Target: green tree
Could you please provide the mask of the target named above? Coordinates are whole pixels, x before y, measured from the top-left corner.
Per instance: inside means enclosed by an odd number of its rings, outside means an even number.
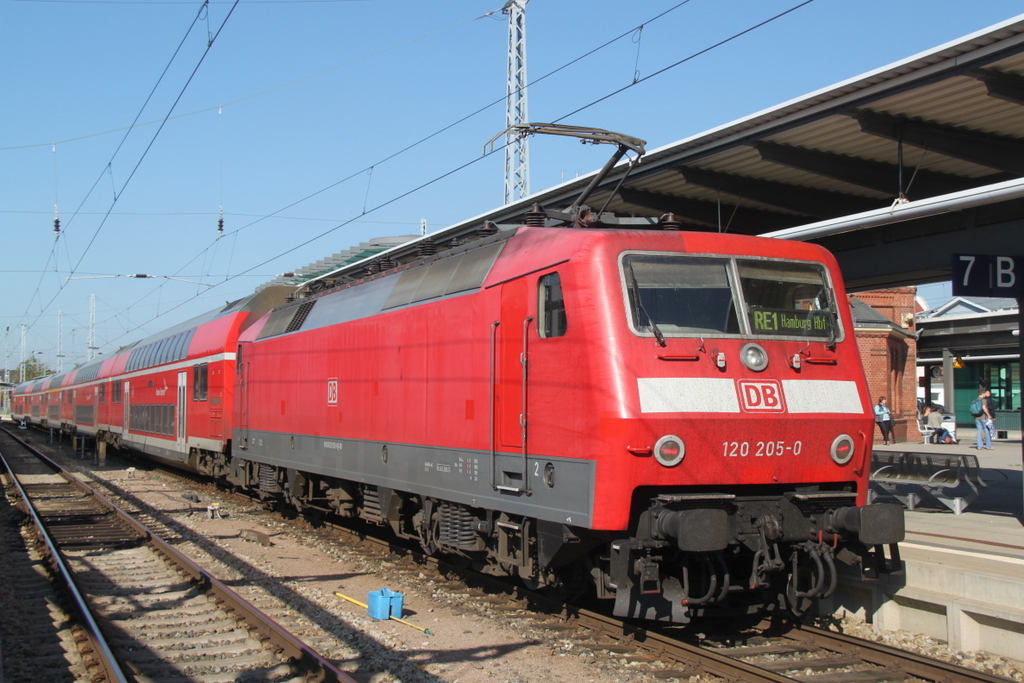
[[[33,355],[15,367],[10,374],[10,381],[16,385],[24,381],[30,381],[38,378],[47,376],[54,373],[53,369],[48,367]]]

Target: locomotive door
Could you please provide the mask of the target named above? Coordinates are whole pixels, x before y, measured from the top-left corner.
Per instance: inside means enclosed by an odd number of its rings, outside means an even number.
[[[501,319],[492,331],[496,338],[496,370],[493,389],[495,398],[495,413],[494,418],[497,443],[502,447],[521,449],[523,459],[515,465],[498,467],[496,461],[492,458],[492,476],[498,489],[519,493],[528,492],[526,476],[526,458],[528,438],[527,404],[528,394],[528,334],[533,318],[527,315],[528,289],[527,281],[522,278],[501,286]]]
[[[187,407],[186,396],[188,371],[180,371],[178,374],[177,399],[177,442],[179,446],[184,446],[186,442],[186,427]]]
[[[236,365],[238,376],[236,399],[239,409],[239,448],[248,449],[249,425],[249,393],[247,389],[250,371],[248,363],[244,359],[243,350],[244,346],[239,344],[237,348]]]

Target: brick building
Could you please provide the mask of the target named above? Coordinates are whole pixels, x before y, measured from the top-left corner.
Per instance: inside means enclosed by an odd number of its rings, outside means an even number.
[[[901,287],[860,293],[849,298],[853,316],[856,336],[873,404],[882,396],[886,397],[894,419],[893,434],[897,442],[912,441],[918,439],[917,418],[915,304],[916,287]],[[876,428],[874,436],[876,442],[881,442],[881,433]]]

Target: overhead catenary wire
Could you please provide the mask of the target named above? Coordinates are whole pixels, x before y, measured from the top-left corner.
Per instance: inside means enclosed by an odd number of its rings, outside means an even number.
[[[611,92],[598,99],[583,106],[551,122],[557,123],[621,93],[639,84],[647,81],[696,58],[777,20],[811,3],[815,0],[805,0],[800,3],[742,31],[734,34],[720,41],[652,73],[647,76],[638,79],[629,84]]]
[[[234,274],[229,275],[215,287],[247,275],[281,257],[308,245],[362,218],[482,161],[493,153],[503,151],[503,147],[499,146],[488,153],[465,162],[437,176],[376,205],[365,209],[360,215],[344,221],[282,252],[278,252],[272,257]],[[617,95],[635,85],[652,79],[755,30],[779,19],[814,1],[805,1],[662,68],[628,85],[606,94],[554,120],[561,121]],[[505,101],[503,97],[470,114],[367,167],[354,172],[344,178],[284,207],[278,211],[232,231],[233,236],[261,221],[272,217],[365,172],[370,168],[391,159],[490,107]],[[637,28],[633,28],[542,76],[533,83],[546,79],[624,37],[634,34]],[[135,329],[140,329],[186,304],[185,300],[139,325]],[[685,0],[644,23],[649,24],[653,21],[690,2]],[[188,261],[184,267],[195,261],[208,247]],[[153,292],[139,299],[140,303]],[[131,332],[126,330],[125,335]]]
[[[470,167],[491,155],[504,151],[504,146],[496,145],[493,149],[474,159],[414,187],[364,212],[359,216],[372,213],[412,195],[424,188]],[[755,26],[744,30],[716,43],[710,47],[701,49],[685,58],[681,59],[641,80],[645,81],[683,65],[694,57],[726,44],[737,38],[766,25],[814,1],[806,0],[799,4],[764,20]],[[251,271],[264,266],[274,260],[291,253],[327,236],[331,233],[355,221],[354,217],[322,232],[283,252],[275,253],[274,256],[229,277],[219,284],[223,284]],[[626,86],[606,95],[601,96],[571,113],[555,120],[560,122],[569,116],[584,111],[616,94],[620,93],[632,86]],[[185,304],[183,302],[163,312],[167,314]],[[151,318],[146,324],[154,322],[156,318]],[[633,32],[628,32],[622,35],[628,35]]]
[[[200,16],[201,10],[193,19],[181,41],[137,113],[131,125],[126,130],[125,135],[106,164],[101,171],[64,227],[65,233],[68,228],[89,197],[95,190],[105,173],[109,171],[112,163],[122,147],[129,134],[138,121],[150,100],[194,28]],[[42,275],[29,302],[34,301],[39,295],[43,277]],[[48,269],[51,262],[56,266],[56,251],[52,250],[44,270]],[[23,322],[28,314],[28,310],[20,317]],[[53,299],[44,307],[41,312],[52,303]],[[58,294],[64,287],[58,286]],[[69,253],[69,268],[71,265],[71,259]],[[52,144],[55,151],[57,142]],[[116,203],[116,186],[114,191]],[[108,209],[107,214],[109,217],[110,209]],[[113,183],[112,172],[111,177]]]
[[[268,218],[277,217],[279,213],[311,199],[382,165],[419,146],[493,107],[506,102],[505,94],[408,145],[395,151],[387,156],[295,201],[270,214],[260,217],[255,221],[240,227],[239,231],[244,230]],[[592,55],[633,34],[637,28],[633,28],[624,32],[535,79],[528,84],[534,85],[548,79]],[[692,0],[684,0],[663,11],[643,23],[649,24],[662,18],[687,4]]]
[[[209,211],[190,212],[186,211],[154,211],[150,212],[128,211],[119,212],[115,211],[110,214],[116,216],[170,217],[191,216],[207,217],[217,215]],[[332,217],[291,216],[283,216],[276,214],[255,214],[228,212],[224,215],[245,218],[258,218],[262,219],[271,218],[293,221],[326,222],[337,222],[343,219]],[[420,221],[382,220],[374,220],[360,219],[360,223],[384,225],[399,225],[420,226]],[[42,211],[0,210],[0,214],[50,214]],[[79,215],[105,215],[105,212],[79,212]]]
[[[219,147],[220,183],[219,192],[220,196],[218,224],[218,230],[219,236],[223,235],[224,227],[224,212],[223,208],[224,198],[224,156],[223,133],[223,107],[218,107],[218,127]]]
[[[134,5],[179,5],[184,4],[177,0],[11,0],[18,2],[50,3],[65,4],[111,4]],[[302,4],[307,3],[312,4],[353,2],[366,2],[372,0],[246,0],[246,4]],[[226,0],[220,1],[212,0],[207,4],[231,4],[232,0]]]
[[[54,219],[53,228],[55,235],[59,235],[60,231],[59,206],[58,193],[58,178],[57,155],[57,147],[56,143],[53,143],[52,147],[54,174]]]
[[[234,105],[316,77],[337,69],[351,65],[454,29],[489,16],[486,14],[468,19],[454,24],[352,59],[316,72],[217,105],[179,114],[170,118],[173,120],[205,113]],[[112,129],[59,140],[53,143],[34,143],[12,146],[0,147],[0,152],[37,147],[53,144],[65,144],[128,130],[142,126],[153,125],[161,122],[160,118],[140,123],[134,122],[131,126]],[[298,0],[282,0],[290,4]],[[252,4],[253,0],[247,0],[247,4]],[[30,0],[34,1],[52,1],[50,0]],[[167,4],[182,4],[177,2]]]
[[[424,137],[370,165],[357,170],[337,181],[285,206],[270,214],[264,215],[230,233],[233,236],[265,220],[276,217],[282,212],[304,202],[365,173],[371,172],[374,167],[379,166],[417,147],[492,107],[505,102],[505,96],[502,96]],[[539,77],[529,84],[535,84],[545,80],[634,33],[637,28],[632,28]],[[643,23],[648,24],[661,19],[690,2],[690,0],[684,0],[649,19]],[[351,224],[358,219],[350,219],[315,237],[312,242],[340,228]],[[185,267],[208,252],[212,245],[208,245],[188,262]],[[363,216],[387,205],[387,203],[369,210],[366,209],[364,200]],[[307,241],[297,247],[279,255],[287,254],[310,243]],[[230,254],[233,260],[234,243]],[[446,174],[435,180],[440,180],[450,174]],[[226,282],[231,278],[224,278]],[[140,301],[150,294],[146,294]]]
[[[128,177],[117,194],[118,197],[129,184],[155,142],[170,116],[198,71],[212,47],[214,42],[233,13],[238,4],[239,0],[235,0],[227,15],[217,30],[216,34],[209,39],[207,46],[182,88],[168,110],[167,114],[143,151]],[[90,249],[109,215],[109,210],[90,240],[75,266],[76,269]],[[208,0],[204,4],[205,8],[208,4]],[[110,209],[114,208],[112,203]]]
[[[464,24],[487,16],[487,14],[475,17],[473,19],[467,20],[446,28],[430,33],[423,35],[418,38],[412,39],[384,49],[364,56],[341,65],[336,66],[329,69],[324,70],[315,74],[291,81],[287,83],[268,89],[252,95],[237,99],[231,102],[226,103],[218,106],[217,108],[243,101],[274,90],[293,84],[331,70],[339,67],[349,63],[353,63],[361,60],[402,46],[422,39],[451,29]],[[325,188],[319,191],[305,197],[297,202],[294,202],[287,207],[279,210],[282,211],[304,201],[311,198],[316,195],[329,189],[343,182],[349,178],[354,177],[360,174],[367,169],[363,169],[355,173],[339,182]],[[93,239],[89,241],[89,246],[87,246],[86,251],[90,248],[95,239],[99,232],[99,230],[112,212],[113,204],[104,215],[103,222],[102,220],[101,225],[93,235]],[[135,128],[139,126],[138,119],[145,107],[145,104],[139,113],[139,114],[133,122],[132,125],[125,129],[116,129],[119,130],[126,130],[125,137]],[[40,295],[40,291],[42,283],[42,278],[41,278],[35,289],[35,291],[30,299],[30,303],[35,301]],[[44,306],[40,300],[40,304],[43,312],[50,304],[51,306],[56,297],[63,289],[63,285],[59,283],[57,294]],[[201,12],[197,13],[196,17],[182,41],[182,44],[192,30],[199,19],[201,15]],[[102,172],[100,175],[86,194],[86,198],[91,195],[99,181],[102,177]],[[170,115],[171,112],[167,112],[169,113],[161,120],[161,129],[166,122],[171,118]],[[7,149],[16,149],[34,146],[36,145],[26,145],[24,146],[15,147],[9,148],[4,148],[0,149],[0,151]],[[99,134],[93,134],[95,135],[84,136],[70,140],[63,141],[68,142],[73,140],[82,139],[96,135],[101,135]],[[78,215],[79,210],[81,209],[84,204],[85,200],[83,198],[83,202],[79,206],[74,215]],[[206,111],[210,111],[214,108],[209,108],[192,113],[200,113]],[[28,314],[28,312],[26,309],[26,313],[22,315],[21,320],[24,320]],[[406,150],[400,150],[396,155],[392,155],[392,157],[388,157],[388,159],[392,158],[398,154],[399,154]],[[207,51],[212,45],[212,39],[207,46]],[[175,57],[182,46],[179,44],[179,48],[175,52]],[[234,250],[234,244],[233,242],[231,251],[232,257]],[[115,195],[115,201],[116,203],[117,192],[115,187],[114,193]],[[223,232],[219,232],[217,236],[222,236]],[[81,264],[81,260],[80,258],[76,266]],[[275,214],[271,214],[270,216],[262,217],[265,218],[270,217]],[[202,58],[205,58],[206,54],[205,52]],[[173,56],[170,62],[173,62],[174,58]],[[163,73],[166,73],[167,69],[166,67]],[[411,149],[414,145],[405,149]],[[51,253],[51,261],[54,254]],[[232,8],[232,13],[234,10],[234,5]],[[235,2],[235,7],[237,4],[237,0]],[[223,28],[223,22],[220,28]],[[218,35],[221,29],[218,29]],[[434,136],[430,136],[426,139],[428,139]],[[204,3],[204,7],[205,7],[207,3]],[[159,134],[159,129],[156,133]],[[115,131],[107,131],[110,132],[117,132]],[[170,64],[169,62],[168,67],[169,69]],[[149,100],[147,97],[147,104]],[[154,134],[154,141],[156,136]],[[230,17],[230,11],[228,16]],[[203,62],[200,60],[200,64]],[[56,144],[55,142],[50,144]],[[118,148],[120,150],[120,144]],[[260,222],[258,220],[254,222]],[[69,263],[70,261],[70,255],[69,257]],[[48,260],[47,267],[49,264]],[[224,24],[227,20],[226,18]],[[124,140],[122,140],[123,145]],[[177,103],[177,99],[175,103]],[[436,133],[439,134],[440,132]],[[84,252],[83,257],[84,259]],[[179,97],[180,100],[180,94]],[[173,106],[172,109],[173,112]]]
[[[152,137],[119,191],[115,191],[115,198],[76,263],[71,268],[69,276],[73,274],[91,248],[110,215],[117,198],[126,188],[145,159],[170,116],[175,108],[211,49],[214,42],[232,15],[240,0],[236,0],[227,15],[218,28],[216,33],[210,40],[191,73],[172,104],[159,127]],[[161,75],[142,108],[136,116],[136,122],[161,81],[200,17],[198,13],[185,36],[182,40],[164,71]],[[52,304],[63,288],[61,285],[58,291],[42,309],[42,313]],[[127,138],[128,132],[114,153],[115,157]],[[75,218],[73,214],[68,223]],[[207,1],[202,6],[206,7]],[[107,164],[110,167],[112,161]]]

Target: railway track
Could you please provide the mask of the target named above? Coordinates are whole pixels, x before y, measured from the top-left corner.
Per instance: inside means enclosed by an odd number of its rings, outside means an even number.
[[[416,561],[392,571],[408,576],[406,585],[414,583],[414,577],[429,567],[435,567],[440,575],[460,575],[464,582],[437,577],[438,588],[467,598],[467,610],[476,608],[513,615],[535,633],[543,634],[555,644],[564,642],[574,653],[589,652],[629,666],[628,673],[659,679],[685,679],[696,676],[707,679],[779,683],[798,681],[802,683],[880,683],[884,681],[930,681],[936,683],[1006,683],[1010,680],[835,632],[802,625],[788,625],[783,629],[733,634],[714,640],[687,638],[686,629],[672,628],[661,630],[560,603],[489,576],[474,575],[408,549],[397,548],[391,540],[366,537],[364,529],[344,541],[349,548],[358,543],[369,543],[384,553],[398,553]],[[137,516],[154,516],[153,523],[160,525],[160,514],[140,503],[133,512]],[[170,469],[161,477],[182,477],[185,490],[196,490],[194,481]],[[224,494],[227,500],[239,501],[238,494]],[[341,525],[336,530],[346,533]],[[320,605],[329,610],[333,605]]]
[[[892,683],[928,681],[935,683],[1008,683],[1008,679],[948,663],[870,641],[811,626],[791,624],[776,632],[766,631],[730,637],[727,644],[706,641],[699,643],[687,642],[671,634],[613,623],[606,627],[598,623],[591,627],[609,634],[623,633],[640,648],[663,660],[675,662],[679,665],[650,671],[655,678],[687,678],[693,676],[712,676],[730,681],[739,680],[755,683]],[[581,615],[581,621],[600,622],[605,618],[598,615]]]
[[[71,633],[81,657],[71,657],[66,680],[144,681],[148,683],[183,681],[210,683],[251,680],[268,681],[354,681],[257,609],[89,487],[5,432],[0,437],[0,447],[8,482],[18,489],[21,502],[36,523],[37,533],[49,549],[49,562],[67,582],[61,588],[78,607],[82,631]],[[58,627],[51,640],[66,642]],[[61,680],[34,676],[25,680]],[[51,624],[67,619],[50,619]]]

